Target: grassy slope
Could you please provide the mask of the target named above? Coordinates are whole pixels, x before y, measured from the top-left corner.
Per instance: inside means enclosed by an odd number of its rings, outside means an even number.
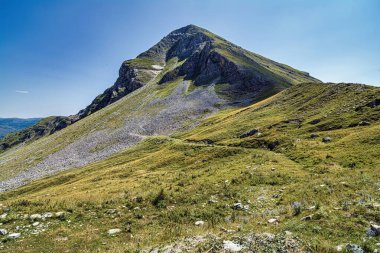
[[[368,249],[374,247],[375,240],[362,241],[370,221],[380,222],[379,209],[366,206],[374,202],[380,202],[379,175],[380,126],[379,122],[380,108],[365,107],[361,110],[354,110],[380,96],[379,88],[355,85],[302,84],[280,93],[266,100],[245,108],[222,111],[191,131],[171,137],[150,137],[138,145],[103,161],[37,181],[1,196],[2,203],[10,208],[9,214],[3,222],[8,230],[29,222],[15,218],[16,214],[66,210],[67,216],[66,221],[52,221],[48,230],[40,235],[29,235],[26,231],[22,241],[7,241],[4,246],[14,251],[35,252],[119,252],[173,241],[179,237],[210,232],[220,234],[220,228],[239,229],[234,235],[249,232],[277,232],[288,230],[299,236],[315,251],[329,251],[338,244],[351,242],[360,244]],[[231,205],[238,201],[251,206],[248,212],[231,209]],[[263,134],[244,138],[238,138],[241,134],[256,128]],[[301,214],[295,215],[290,203],[295,201],[302,202]],[[115,237],[106,236],[107,229],[122,228],[122,233]],[[279,225],[268,225],[267,220],[279,215]],[[153,204],[155,198],[163,188],[165,195],[164,199]],[[270,152],[266,146],[278,140],[280,145]],[[206,220],[206,227],[193,226],[195,220]],[[321,143],[322,136],[332,137],[332,143]],[[313,220],[301,221],[301,217],[314,213]],[[372,123],[368,126],[355,126],[364,119]],[[321,137],[314,139],[309,138],[311,132],[318,132]],[[107,214],[107,209],[117,209],[119,214]],[[322,119],[317,125],[308,124],[313,119]],[[217,199],[218,203],[207,203],[211,196]],[[287,123],[291,119],[301,120],[301,123]],[[206,144],[205,139],[213,140],[215,144]],[[59,241],[63,237],[68,237],[68,241]],[[306,210],[311,206],[315,206],[315,210]],[[279,194],[279,198],[273,198],[273,194]],[[362,204],[353,204],[361,199]]]

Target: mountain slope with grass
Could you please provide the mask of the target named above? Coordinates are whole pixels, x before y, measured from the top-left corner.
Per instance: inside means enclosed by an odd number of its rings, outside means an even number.
[[[121,66],[118,78],[114,85],[95,98],[91,104],[76,115],[67,117],[50,117],[23,131],[12,134],[0,140],[0,147],[4,151],[0,155],[1,163],[0,188],[4,190],[21,185],[29,181],[46,175],[98,161],[137,143],[146,136],[169,135],[175,132],[193,128],[203,119],[222,109],[243,106],[267,97],[295,84],[308,81],[319,81],[306,73],[268,59],[243,49],[202,28],[190,25],[172,32],[151,48],[134,59],[126,61]]]
[[[378,238],[374,226],[380,223],[380,182],[379,178],[380,162],[378,155],[380,148],[380,105],[376,102],[380,97],[380,88],[356,84],[334,84],[305,83],[294,86],[264,100],[244,107],[228,107],[213,114],[192,129],[177,131],[169,136],[156,136],[146,137],[136,145],[116,153],[106,159],[35,181],[27,185],[1,194],[2,212],[7,214],[2,220],[4,228],[11,232],[17,231],[21,233],[22,240],[2,240],[3,250],[39,252],[49,251],[58,252],[150,252],[179,250],[191,252],[221,252],[225,249],[238,249],[242,252],[334,252],[341,248],[348,252],[356,247],[370,253],[377,248]],[[29,226],[34,222],[40,222],[37,226]]]
[[[74,121],[57,131],[49,132],[29,141],[15,142],[0,154],[0,249],[5,252],[334,252],[340,250],[351,252],[372,252],[379,248],[380,200],[380,88],[360,84],[322,83],[308,74],[247,51],[202,28],[190,25],[172,32],[151,48],[134,59],[123,63],[116,83],[75,116]],[[31,131],[57,126],[46,123],[40,128],[35,126],[26,130]]]

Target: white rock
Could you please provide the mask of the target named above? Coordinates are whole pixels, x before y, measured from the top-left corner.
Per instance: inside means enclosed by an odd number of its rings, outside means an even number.
[[[55,217],[59,218],[63,218],[65,215],[66,214],[62,211],[58,212],[56,212],[55,215]]]
[[[39,222],[35,222],[31,225],[33,226],[37,226],[41,223]]]
[[[336,247],[336,251],[341,252],[343,251],[343,247],[345,247],[343,245],[339,245]]]
[[[241,245],[228,240],[224,240],[226,241],[223,241],[223,246],[224,250],[235,252],[238,252],[242,250],[243,248],[243,246]]]
[[[272,223],[270,224],[275,223],[279,222],[278,221],[277,219],[273,218],[271,219],[270,220],[269,218],[268,223]]]
[[[116,234],[121,232],[121,229],[116,228],[114,229],[109,229],[108,231],[108,235],[112,236]]]
[[[31,214],[29,218],[32,220],[42,219],[42,215],[40,214],[32,214],[32,216]]]
[[[47,212],[43,214],[42,217],[45,218],[52,218],[53,217],[53,213],[49,212]]]
[[[202,226],[206,223],[204,221],[200,220],[198,221],[196,221],[195,224],[197,226]]]
[[[157,70],[161,70],[165,67],[163,67],[159,65],[152,65],[152,68]]]
[[[8,235],[8,238],[12,239],[16,239],[20,237],[21,235],[21,233],[12,233]]]
[[[242,203],[238,202],[240,203],[234,203],[233,206],[234,209],[243,209],[243,207]]]
[[[8,213],[4,213],[0,215],[0,219],[5,219],[7,217]]]
[[[8,234],[8,231],[5,229],[0,229],[0,235],[4,235]]]

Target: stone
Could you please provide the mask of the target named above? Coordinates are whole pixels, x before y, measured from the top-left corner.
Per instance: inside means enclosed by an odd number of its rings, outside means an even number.
[[[323,137],[322,140],[322,142],[327,143],[327,142],[331,142],[332,140],[332,138],[330,137]]]
[[[278,221],[278,220],[274,218],[270,219],[269,218],[268,223],[270,223],[271,224],[279,222]]]
[[[0,219],[5,219],[7,217],[8,213],[4,213],[0,215]]]
[[[204,221],[200,220],[198,221],[196,221],[195,224],[197,226],[202,226],[206,223]]]
[[[370,225],[371,229],[372,230],[373,230],[376,236],[380,235],[380,226],[376,224],[372,224]]]
[[[366,121],[360,121],[358,125],[361,126],[367,126],[371,124],[370,122]]]
[[[343,247],[345,247],[343,245],[339,245],[336,247],[336,251],[341,252],[343,251]]]
[[[61,218],[61,219],[65,217],[65,213],[62,211],[58,212],[56,212],[55,215],[56,218]]]
[[[41,219],[44,217],[40,214],[32,214],[32,216],[31,214],[29,218],[32,220],[36,220]]]
[[[226,240],[224,240],[223,243],[223,249],[227,251],[234,252],[238,252],[242,250],[243,248],[243,246],[232,241]]]
[[[353,244],[348,244],[347,243],[346,248],[349,251],[347,252],[358,253],[364,253],[364,251],[359,245]]]
[[[239,203],[234,203],[233,206],[234,209],[243,209],[243,207],[242,203],[238,202]]]
[[[310,138],[318,138],[319,136],[319,134],[313,133],[310,135]]]
[[[107,233],[109,234],[107,235],[113,236],[121,232],[121,229],[115,228],[113,229],[109,229]]]
[[[308,215],[302,218],[301,217],[301,221],[303,221],[312,220],[312,219],[314,215],[310,214],[312,215]]]
[[[43,214],[42,217],[45,218],[52,218],[53,217],[53,213],[49,212],[47,212]]]
[[[39,222],[35,222],[31,225],[33,226],[37,226],[41,223]]]
[[[21,233],[12,233],[8,235],[8,238],[11,239],[16,239],[20,237],[21,235]]]
[[[8,231],[5,229],[0,229],[0,235],[4,235],[8,234]]]

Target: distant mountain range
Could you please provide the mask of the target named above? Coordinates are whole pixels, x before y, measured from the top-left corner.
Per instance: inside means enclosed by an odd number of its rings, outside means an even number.
[[[19,131],[32,125],[36,124],[42,118],[32,118],[28,119],[14,118],[0,118],[0,138],[1,138],[6,135],[13,132]]]

